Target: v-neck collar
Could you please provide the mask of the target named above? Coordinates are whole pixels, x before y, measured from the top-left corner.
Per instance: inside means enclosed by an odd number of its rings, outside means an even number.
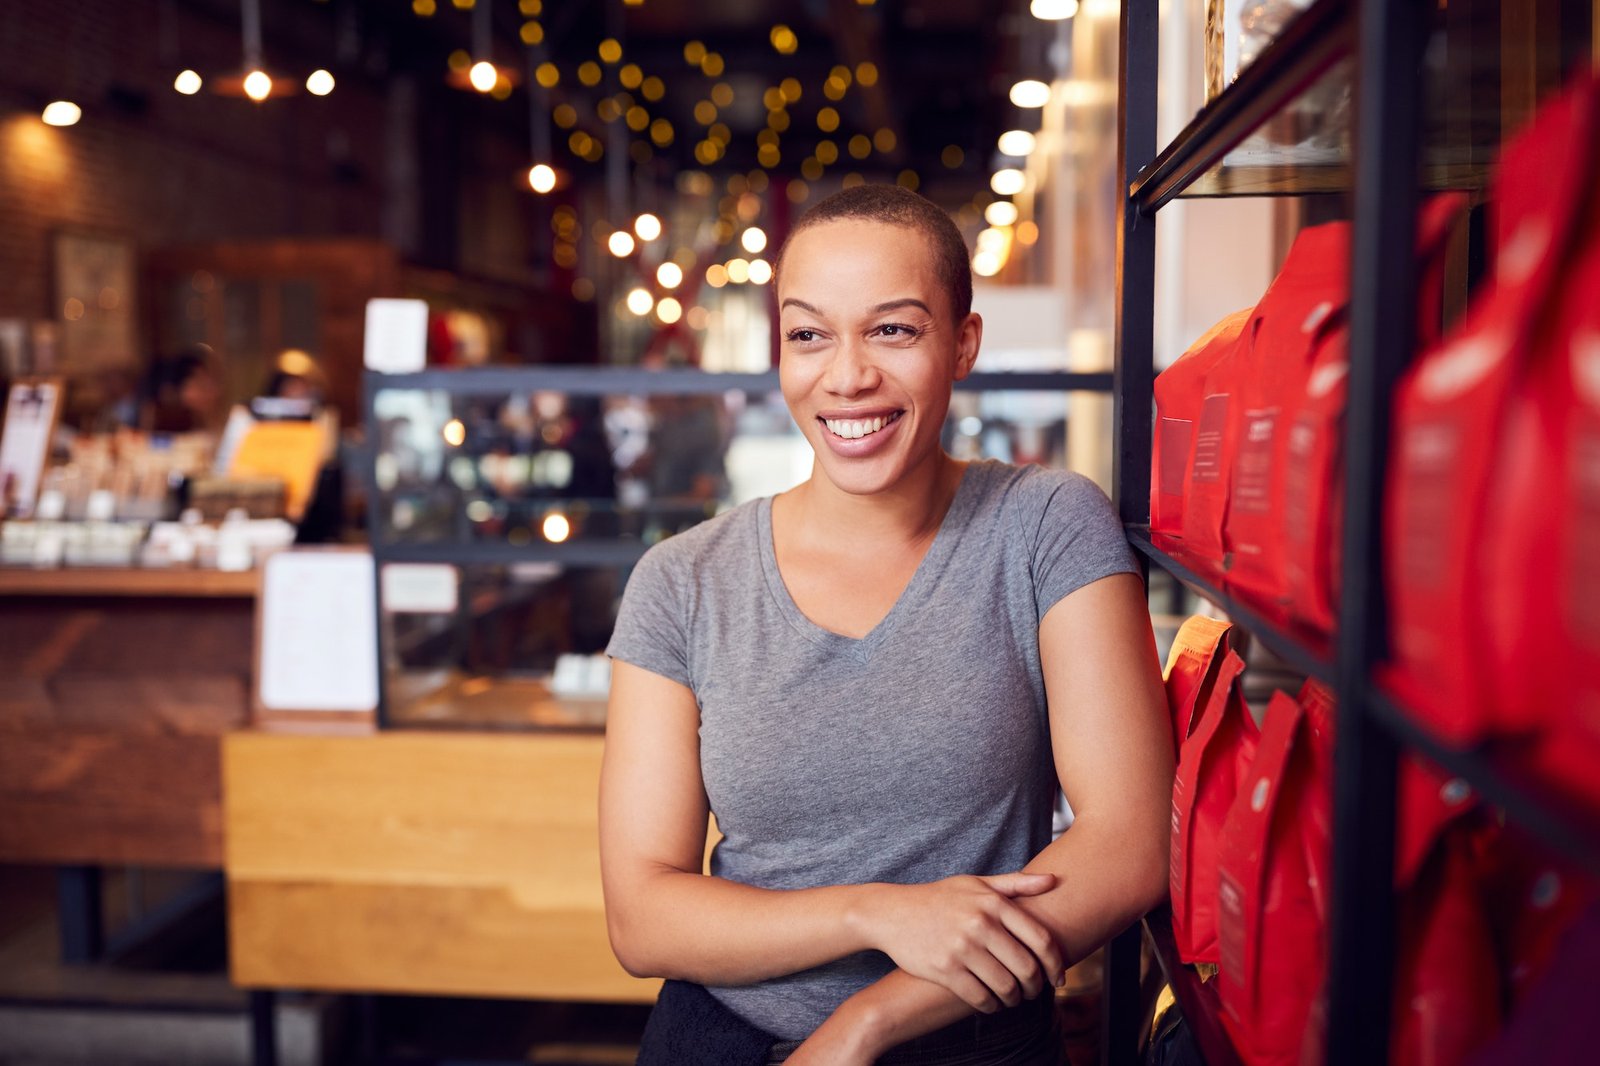
[[[902,616],[915,610],[926,596],[958,541],[958,529],[965,524],[971,496],[969,485],[977,476],[972,469],[979,464],[968,462],[964,468],[955,492],[931,544],[907,584],[885,616],[864,636],[856,638],[837,633],[820,626],[805,615],[794,601],[783,579],[777,563],[772,526],[772,496],[761,498],[757,510],[757,535],[766,583],[779,611],[796,631],[817,645],[837,654],[851,656],[864,663],[887,637]]]

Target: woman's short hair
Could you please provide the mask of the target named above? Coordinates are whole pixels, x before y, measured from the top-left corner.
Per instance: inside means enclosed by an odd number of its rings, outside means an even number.
[[[781,269],[784,254],[793,238],[812,226],[834,221],[857,219],[900,226],[914,230],[926,237],[933,249],[935,271],[949,298],[955,322],[960,324],[970,312],[972,300],[972,277],[967,247],[961,233],[948,213],[920,195],[895,185],[864,184],[842,190],[819,201],[795,223],[776,259],[775,273]]]

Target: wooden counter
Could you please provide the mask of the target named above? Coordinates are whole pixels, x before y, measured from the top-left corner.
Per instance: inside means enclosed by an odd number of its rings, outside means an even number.
[[[222,863],[220,737],[248,722],[257,575],[194,571],[90,569],[30,570],[0,567],[0,862],[97,865],[122,864],[219,868]]]
[[[224,754],[226,859],[232,977],[246,987],[633,1002],[653,1001],[660,982],[630,978],[611,955],[604,920],[597,838],[597,794],[602,738],[598,733],[492,734],[392,731],[364,736],[305,736],[243,732],[227,737]]]
[[[258,593],[258,571],[230,572],[204,569],[120,568],[97,568],[93,567],[40,569],[0,565],[0,597],[67,597],[252,598]]]

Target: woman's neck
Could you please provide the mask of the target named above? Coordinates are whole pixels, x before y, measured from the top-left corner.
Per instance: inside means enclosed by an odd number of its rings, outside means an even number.
[[[810,548],[839,544],[838,530],[848,529],[855,544],[915,545],[935,536],[955,495],[966,466],[940,450],[889,489],[866,496],[844,492],[817,469],[808,480],[777,499],[793,537]]]

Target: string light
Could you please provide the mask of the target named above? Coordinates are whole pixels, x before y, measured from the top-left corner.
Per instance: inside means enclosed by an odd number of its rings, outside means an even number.
[[[1034,17],[1043,21],[1058,21],[1073,17],[1077,14],[1079,7],[1079,0],[1031,0],[1030,12]]]
[[[998,138],[998,147],[1000,152],[1005,155],[1015,157],[1025,157],[1032,153],[1036,145],[1036,138],[1032,133],[1018,129],[1005,132]]]
[[[173,87],[178,93],[191,96],[197,94],[203,86],[203,79],[197,72],[191,69],[185,69],[175,77]]]
[[[764,259],[758,258],[751,261],[748,270],[748,280],[752,283],[760,285],[767,284],[772,279],[772,268],[769,262]]]
[[[1014,225],[1019,217],[1019,211],[1014,202],[1003,200],[998,200],[989,204],[985,210],[984,217],[990,226],[1001,227]]]
[[[676,323],[682,316],[682,305],[677,299],[668,296],[662,298],[656,305],[656,314],[660,321],[669,325]]]
[[[1041,108],[1050,101],[1050,87],[1044,82],[1032,79],[1025,79],[1014,84],[1010,90],[1009,99],[1016,106],[1023,108]]]
[[[480,60],[471,67],[469,73],[469,81],[472,87],[481,93],[488,93],[494,89],[499,77],[499,73],[493,64],[486,60]]]
[[[656,276],[658,282],[664,289],[675,289],[683,282],[683,269],[675,262],[669,261],[661,264],[658,268]]]
[[[1026,185],[1026,177],[1023,171],[1015,168],[1004,168],[995,172],[990,179],[990,188],[999,196],[1012,196],[1022,192]]]
[[[329,95],[335,89],[335,80],[333,75],[325,69],[318,69],[308,76],[305,84],[307,91],[313,95],[321,97]]]
[[[628,310],[635,315],[642,317],[650,312],[655,302],[649,291],[641,287],[636,287],[627,294],[625,304]]]
[[[58,127],[68,127],[76,124],[81,119],[81,108],[73,102],[59,100],[49,103],[43,110],[41,118],[45,124]]]
[[[658,217],[650,213],[641,213],[634,222],[634,232],[641,241],[653,241],[661,236],[662,230],[662,223]]]
[[[252,71],[244,78],[243,87],[246,94],[251,100],[258,102],[264,101],[270,96],[273,86],[272,78],[261,70],[257,69]]]
[[[636,247],[634,239],[629,233],[623,230],[617,230],[612,233],[608,239],[608,250],[616,257],[623,258],[633,253]]]
[[[736,284],[743,284],[749,280],[749,272],[750,266],[748,261],[741,257],[732,259],[726,264],[727,275],[729,280]]]
[[[757,227],[749,227],[741,235],[740,242],[745,251],[754,254],[762,252],[768,244],[768,238],[764,231]]]
[[[540,163],[531,167],[528,173],[528,181],[533,191],[542,194],[552,191],[556,184],[556,174],[553,168],[547,164]]]

